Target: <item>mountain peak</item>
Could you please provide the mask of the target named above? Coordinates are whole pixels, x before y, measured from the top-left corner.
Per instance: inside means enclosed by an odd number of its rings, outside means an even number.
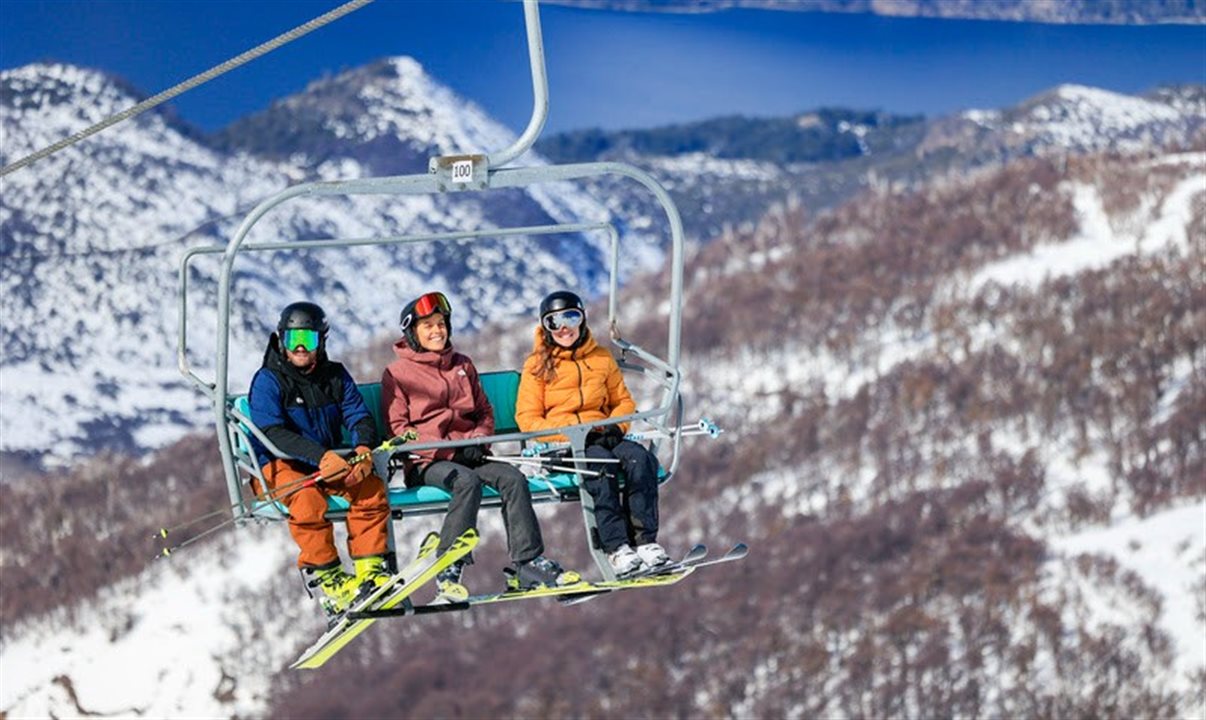
[[[32,63],[16,68],[0,71],[0,111],[17,113],[40,112],[61,106],[69,106],[77,117],[89,122],[95,122],[142,100],[145,96],[125,80],[102,71],[59,62]]]
[[[1102,89],[1065,83],[1023,103],[1018,107],[1013,120],[1026,122],[1035,131],[1054,131],[1070,142],[1079,137],[1127,136],[1158,123],[1181,123],[1183,113],[1165,103],[1137,96],[1125,95]]]
[[[232,124],[216,137],[218,145],[268,157],[285,158],[305,147],[312,167],[335,155],[356,159],[374,174],[426,172],[426,159],[432,155],[492,151],[508,146],[515,136],[476,106],[430,76],[419,62],[410,57],[400,56],[387,58],[314,81],[301,92],[275,102],[265,110]]]

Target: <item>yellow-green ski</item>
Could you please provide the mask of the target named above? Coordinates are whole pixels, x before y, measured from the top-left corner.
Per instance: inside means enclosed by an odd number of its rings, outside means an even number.
[[[694,568],[688,567],[674,572],[609,581],[582,581],[568,585],[552,587],[544,587],[527,590],[511,590],[500,593],[470,597],[466,602],[470,605],[475,605],[545,597],[555,597],[580,594],[589,594],[631,589],[672,585],[680,581],[693,572]]]
[[[436,577],[438,573],[473,550],[478,542],[477,531],[471,528],[461,535],[447,552],[436,557],[439,536],[432,532],[425,539],[416,560],[400,571],[398,584],[384,594],[384,599],[367,602],[348,611],[387,610],[402,604],[411,594]],[[351,619],[345,615],[336,626],[329,630],[290,667],[294,669],[313,669],[321,666],[373,623],[377,618]]]

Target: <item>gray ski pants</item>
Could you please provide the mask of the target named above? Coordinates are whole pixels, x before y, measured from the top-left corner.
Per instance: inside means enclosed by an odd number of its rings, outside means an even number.
[[[422,484],[440,488],[450,493],[452,497],[440,534],[439,552],[445,552],[461,534],[470,527],[476,528],[483,484],[497,490],[502,499],[502,514],[506,530],[509,556],[514,563],[528,562],[544,552],[542,535],[532,504],[530,491],[526,477],[518,468],[505,463],[488,461],[476,469],[449,461],[434,461],[421,472]]]

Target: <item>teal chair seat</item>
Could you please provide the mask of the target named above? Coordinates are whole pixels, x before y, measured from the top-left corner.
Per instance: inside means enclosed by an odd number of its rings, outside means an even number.
[[[494,411],[495,434],[519,432],[515,419],[515,407],[520,375],[515,371],[501,371],[482,374],[480,380]],[[427,486],[416,488],[397,487],[388,489],[390,507],[398,513],[443,512],[452,496],[441,489]],[[577,498],[578,487],[572,474],[559,473],[529,477],[529,485],[534,502],[558,501]],[[365,383],[357,386],[374,421],[380,437],[385,438],[391,434],[384,424],[381,413],[381,383]],[[250,432],[244,427],[235,437],[236,449],[245,464],[254,465],[255,461],[248,438]],[[263,517],[283,517],[288,514],[282,504],[260,502],[253,509],[253,514]],[[328,515],[333,518],[345,515],[350,504],[342,497],[329,496],[328,501]],[[245,394],[231,398],[231,406],[244,417],[250,417],[249,404]],[[497,506],[502,501],[494,488],[484,487],[482,507]],[[350,445],[350,438],[345,431],[344,443]]]

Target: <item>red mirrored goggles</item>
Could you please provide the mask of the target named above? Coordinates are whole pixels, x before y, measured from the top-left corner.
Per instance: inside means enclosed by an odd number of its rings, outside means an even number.
[[[450,304],[444,294],[440,292],[433,292],[425,294],[415,301],[414,312],[416,317],[421,318],[432,314],[438,311],[448,316],[451,312]]]
[[[447,317],[451,316],[451,307],[445,295],[440,292],[431,292],[420,296],[414,303],[412,311],[401,318],[401,328],[404,332],[417,320],[439,312]]]

